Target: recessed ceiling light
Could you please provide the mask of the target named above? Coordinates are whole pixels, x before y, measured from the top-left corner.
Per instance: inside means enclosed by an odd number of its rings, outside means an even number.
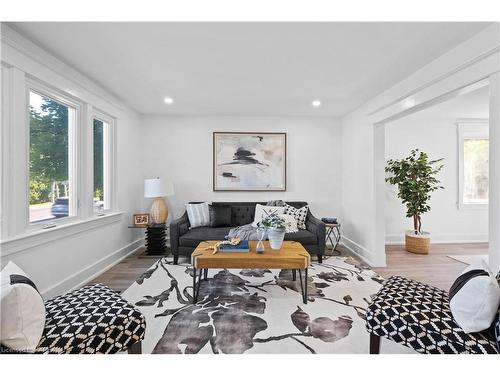
[[[320,100],[313,100],[311,104],[312,106],[316,108],[321,107],[322,104]]]
[[[164,103],[168,105],[174,104],[172,103],[174,102],[173,98],[169,97],[165,97],[164,99]]]

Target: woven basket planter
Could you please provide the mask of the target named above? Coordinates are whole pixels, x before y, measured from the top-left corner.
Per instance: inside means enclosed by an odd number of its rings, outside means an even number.
[[[423,254],[428,254],[430,246],[430,232],[423,232],[419,234],[415,234],[414,230],[407,230],[405,236],[405,246],[407,251],[412,253]]]

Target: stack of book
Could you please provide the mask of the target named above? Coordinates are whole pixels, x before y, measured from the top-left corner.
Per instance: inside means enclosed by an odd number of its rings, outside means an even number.
[[[219,247],[219,252],[224,253],[241,253],[248,252],[250,251],[249,247],[249,243],[248,240],[242,240],[239,244],[235,245],[227,244],[221,244]]]
[[[331,224],[337,224],[338,222],[336,217],[324,217],[321,219],[324,223]]]

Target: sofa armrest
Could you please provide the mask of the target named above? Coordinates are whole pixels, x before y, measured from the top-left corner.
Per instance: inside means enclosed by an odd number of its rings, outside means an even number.
[[[324,254],[326,242],[326,230],[325,223],[318,219],[309,211],[306,220],[306,229],[316,235],[318,239],[318,254]]]
[[[171,250],[172,254],[178,254],[179,238],[184,234],[188,232],[189,228],[189,221],[188,216],[186,211],[181,217],[171,222],[170,227],[170,238]]]

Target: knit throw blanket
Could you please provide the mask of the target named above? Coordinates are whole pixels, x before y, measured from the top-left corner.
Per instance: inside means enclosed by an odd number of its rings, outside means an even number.
[[[262,232],[257,228],[252,226],[252,223],[237,227],[231,229],[226,237],[228,239],[235,238],[239,238],[242,240],[261,240]],[[267,202],[266,206],[275,206],[282,207],[286,204],[281,200],[275,200]],[[290,229],[287,226],[287,232],[296,232],[297,230],[296,226]],[[262,239],[263,240],[267,239],[267,232]]]

